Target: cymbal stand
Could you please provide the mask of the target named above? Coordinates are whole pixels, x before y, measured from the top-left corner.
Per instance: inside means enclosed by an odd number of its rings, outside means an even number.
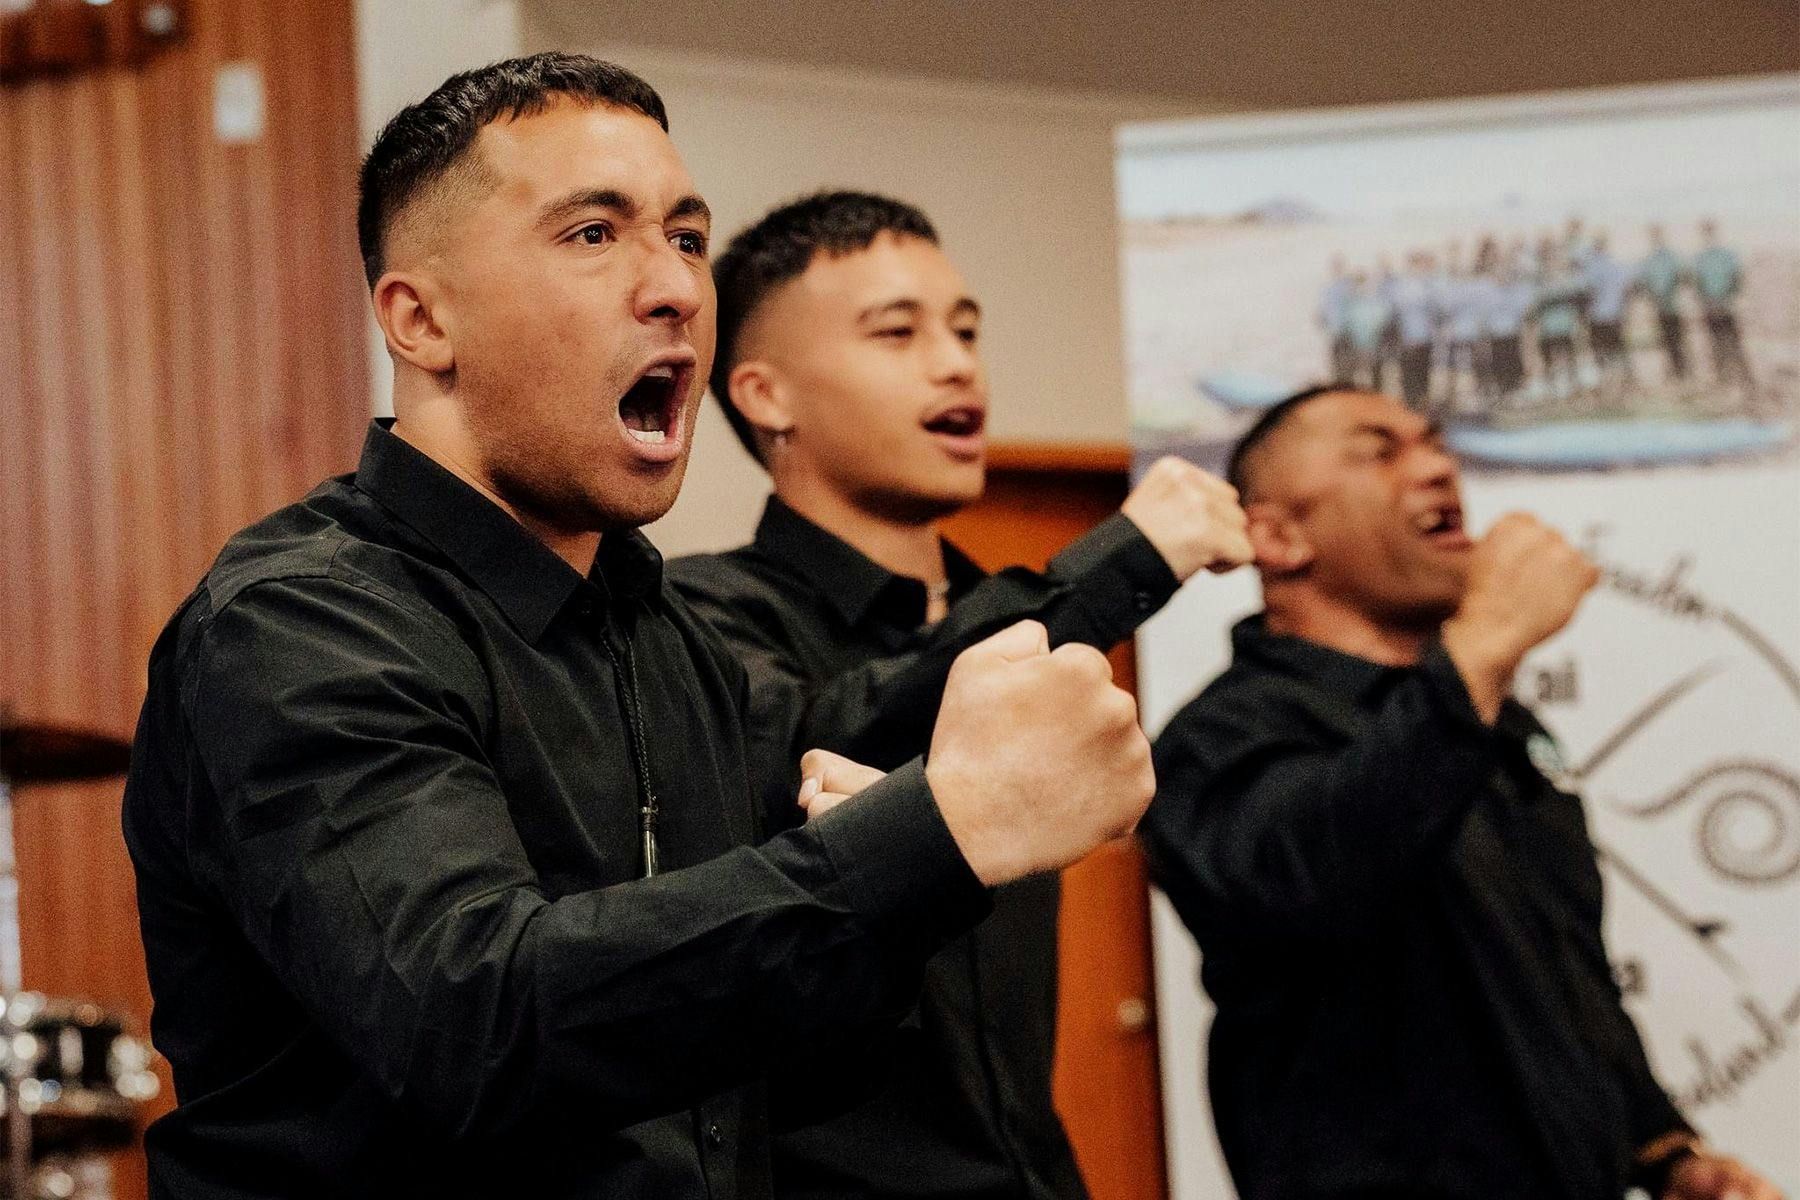
[[[13,1200],[28,1200],[32,1171],[31,1118],[21,1103],[21,1085],[32,1070],[31,1054],[21,1054],[19,1042],[32,1036],[22,1028],[6,1029],[11,1021],[0,1021],[0,1036],[6,1040],[0,1047],[0,1094],[4,1100],[9,1150],[6,1175]],[[18,893],[11,786],[4,774],[0,774],[0,1018],[11,1018],[9,1010],[22,990]]]

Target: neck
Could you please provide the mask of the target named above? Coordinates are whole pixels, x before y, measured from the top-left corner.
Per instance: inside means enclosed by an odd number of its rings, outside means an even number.
[[[398,418],[390,431],[462,480],[514,519],[584,577],[593,564],[601,536],[599,532],[583,530],[570,531],[550,524],[506,500],[495,485],[459,406],[442,395],[418,403],[402,403],[396,395]]]
[[[1274,634],[1298,637],[1359,658],[1389,666],[1410,666],[1419,663],[1427,643],[1438,632],[1435,624],[1428,627],[1383,620],[1328,597],[1310,596],[1302,603],[1269,594],[1265,588],[1266,628]]]
[[[890,572],[922,581],[928,585],[941,584],[946,578],[946,570],[936,521],[909,522],[869,512],[827,487],[806,484],[797,479],[778,479],[776,491],[780,498],[800,514],[836,536]]]

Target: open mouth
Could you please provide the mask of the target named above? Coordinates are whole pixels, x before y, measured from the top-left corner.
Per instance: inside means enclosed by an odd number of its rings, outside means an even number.
[[[960,438],[978,436],[985,427],[985,411],[977,406],[970,405],[952,408],[939,413],[924,422],[924,428],[931,433]]]
[[[1424,509],[1414,519],[1415,530],[1429,540],[1441,544],[1460,546],[1470,544],[1465,528],[1462,509],[1457,504]]]
[[[682,397],[685,389],[681,387],[688,369],[675,364],[661,363],[652,366],[634,382],[618,403],[620,420],[628,436],[634,441],[648,445],[662,445],[678,433]]]

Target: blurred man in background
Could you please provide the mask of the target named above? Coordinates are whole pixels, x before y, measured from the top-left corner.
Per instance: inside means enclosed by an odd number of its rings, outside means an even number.
[[[1157,743],[1158,794],[1141,828],[1157,877],[1201,946],[1204,982],[1218,1009],[1210,1040],[1209,1083],[1221,1146],[1244,1200],[1333,1197],[1616,1200],[1631,1183],[1677,1200],[1770,1200],[1775,1190],[1745,1167],[1704,1147],[1653,1077],[1610,970],[1601,936],[1602,883],[1579,799],[1556,787],[1556,741],[1509,693],[1522,657],[1568,623],[1598,573],[1557,534],[1524,513],[1505,516],[1478,542],[1464,528],[1457,467],[1431,423],[1381,395],[1330,387],[1301,393],[1269,411],[1236,446],[1228,473],[1245,499],[1265,606],[1233,631],[1233,665],[1169,722]]]
[[[1528,322],[1536,304],[1536,287],[1510,257],[1500,267],[1488,297],[1488,307],[1483,319],[1483,328],[1488,341],[1491,380],[1496,408],[1514,395],[1526,382],[1525,338]]]
[[[1721,384],[1750,386],[1752,382],[1750,367],[1743,347],[1737,312],[1737,302],[1743,288],[1743,267],[1737,253],[1719,242],[1717,222],[1709,219],[1701,223],[1702,248],[1693,260],[1691,275],[1709,342],[1716,378]]]
[[[730,553],[678,559],[670,568],[677,589],[722,632],[750,670],[754,771],[771,831],[794,825],[797,753],[815,745],[884,768],[923,752],[950,661],[969,642],[1024,616],[1043,621],[1052,641],[1108,647],[1123,639],[1200,569],[1224,570],[1249,560],[1241,510],[1225,484],[1177,458],[1156,463],[1117,515],[1057,556],[1043,576],[1017,568],[989,577],[940,536],[937,523],[982,495],[989,385],[980,352],[981,311],[923,212],[892,199],[858,192],[826,192],[778,208],[735,237],[716,265],[721,335],[712,388],[747,450],[768,469],[775,488],[752,543]],[[775,1145],[775,1188],[782,1197],[883,1196],[1077,1198],[1086,1192],[1050,1094],[1057,996],[1058,876],[1045,873],[996,891],[992,916],[933,958],[917,1016],[905,1026],[867,1103],[837,1119],[783,1135]],[[845,1071],[870,1073],[865,1063],[849,1059]]]
[[[1668,364],[1667,377],[1678,380],[1685,379],[1689,372],[1685,333],[1680,303],[1681,288],[1687,277],[1687,266],[1669,245],[1662,225],[1651,225],[1647,231],[1651,250],[1639,267],[1638,276],[1639,287],[1653,308]]]
[[[1433,355],[1442,315],[1438,302],[1440,288],[1435,258],[1429,251],[1415,250],[1407,257],[1407,270],[1395,279],[1392,294],[1398,349],[1398,364],[1401,397],[1408,408],[1424,413],[1431,405]]]
[[[1539,352],[1546,388],[1557,400],[1572,400],[1581,389],[1581,373],[1577,351],[1577,335],[1583,323],[1583,308],[1587,295],[1583,281],[1573,262],[1559,249],[1541,263],[1536,314]]]
[[[1635,382],[1625,328],[1627,302],[1638,281],[1636,267],[1612,254],[1605,234],[1595,234],[1583,271],[1588,297],[1589,344],[1603,386],[1629,386]]]
[[[1321,294],[1316,320],[1327,343],[1331,375],[1335,378],[1349,378],[1355,370],[1355,357],[1348,329],[1348,310],[1357,286],[1344,255],[1339,254],[1332,257],[1329,278]]]

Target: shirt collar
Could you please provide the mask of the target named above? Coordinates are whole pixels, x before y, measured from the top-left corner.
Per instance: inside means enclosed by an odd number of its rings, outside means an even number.
[[[915,626],[924,621],[926,589],[921,581],[891,572],[842,539],[795,511],[775,494],[770,496],[753,541],[764,554],[802,574],[849,625],[858,626],[876,615],[907,614],[894,623]],[[953,598],[984,578],[982,570],[951,543],[943,542],[945,566]]]
[[[1232,630],[1231,638],[1236,658],[1254,660],[1319,682],[1332,691],[1363,698],[1375,691],[1393,672],[1394,668],[1331,648],[1297,636],[1275,634],[1268,631],[1264,614],[1258,613],[1241,620]]]
[[[529,641],[536,642],[572,595],[585,586],[583,577],[505,511],[436,461],[391,432],[392,418],[375,420],[368,432],[354,485],[426,539],[498,606],[511,624]],[[614,599],[652,603],[661,593],[662,556],[637,530],[621,530],[606,533],[587,581]]]

